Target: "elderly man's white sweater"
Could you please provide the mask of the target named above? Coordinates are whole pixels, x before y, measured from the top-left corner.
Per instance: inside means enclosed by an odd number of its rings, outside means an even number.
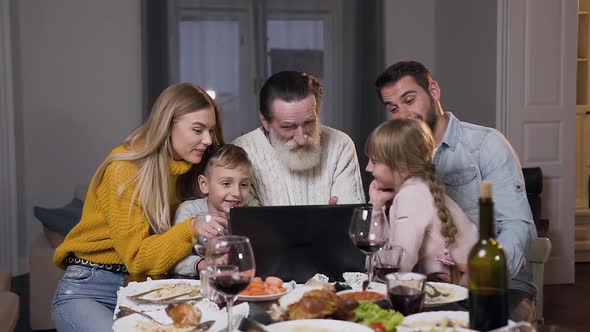
[[[251,195],[252,204],[267,206],[286,205],[320,205],[327,204],[331,196],[338,196],[338,204],[364,203],[365,201],[357,156],[354,144],[350,137],[343,132],[322,125],[320,131],[322,153],[319,165],[306,171],[292,171],[281,162],[261,127],[254,130],[236,139],[233,143],[245,149],[253,165],[253,183]]]

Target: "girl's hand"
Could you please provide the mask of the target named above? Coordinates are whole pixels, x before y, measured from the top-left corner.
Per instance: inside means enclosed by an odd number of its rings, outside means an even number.
[[[460,273],[459,285],[464,287],[468,287],[468,271],[467,264],[456,264],[456,267],[459,269]],[[451,283],[451,278],[449,274],[445,273],[436,273],[429,275],[429,280],[436,281],[440,281],[444,282]]]
[[[379,188],[375,180],[373,180],[370,185],[369,190],[370,203],[372,203],[373,207],[380,209],[388,205],[392,202],[394,198],[396,193],[391,189],[383,189]]]

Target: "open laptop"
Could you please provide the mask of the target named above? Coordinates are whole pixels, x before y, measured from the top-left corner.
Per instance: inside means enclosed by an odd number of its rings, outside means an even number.
[[[364,204],[353,204],[349,205],[278,206],[266,207],[239,207],[230,209],[229,226],[230,234],[247,236],[250,240],[254,252],[257,276],[264,277],[271,275],[279,277],[285,280],[294,280],[298,282],[304,282],[317,273],[321,273],[327,276],[332,280],[342,280],[342,272],[365,272],[365,256],[352,242],[348,234],[348,229],[354,207],[369,206]]]

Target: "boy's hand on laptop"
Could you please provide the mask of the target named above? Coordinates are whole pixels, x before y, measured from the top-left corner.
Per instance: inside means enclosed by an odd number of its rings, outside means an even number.
[[[198,234],[203,236],[208,239],[213,238],[217,236],[222,235],[227,233],[227,219],[219,215],[211,215],[207,218],[198,218],[195,226]]]
[[[329,199],[328,204],[329,205],[337,205],[338,199],[338,197],[337,196],[333,196]]]
[[[373,180],[370,185],[369,190],[370,203],[376,208],[380,209],[384,207],[389,205],[392,201],[396,194],[394,190],[390,188],[380,188],[376,180]]]

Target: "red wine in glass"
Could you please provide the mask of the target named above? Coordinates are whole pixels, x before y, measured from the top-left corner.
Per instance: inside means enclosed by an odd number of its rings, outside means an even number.
[[[397,286],[393,288],[388,290],[388,294],[391,306],[395,310],[401,312],[404,316],[417,313],[421,311],[423,307],[425,292],[421,290],[405,286]]]
[[[228,331],[234,331],[234,326],[232,320],[232,311],[233,303],[237,297],[238,293],[246,288],[255,274],[255,267],[254,256],[249,239],[242,236],[237,236],[229,235],[212,238],[207,245],[207,257],[211,262],[210,285],[224,298],[226,304],[228,319]]]
[[[374,266],[374,274],[380,281],[384,282],[385,280],[385,276],[390,273],[399,272],[401,266],[397,265],[385,264],[376,263],[378,264]]]
[[[219,292],[224,295],[236,295],[245,289],[246,289],[250,282],[251,278],[233,273],[229,273],[227,274],[218,274],[214,276],[212,281],[215,289]]]
[[[373,210],[372,207],[359,207],[354,209],[349,226],[349,236],[356,247],[357,247],[368,257],[368,281],[373,280],[373,254],[386,244],[389,239],[389,223],[382,209],[377,209]],[[363,291],[369,286],[369,281],[363,284]]]

